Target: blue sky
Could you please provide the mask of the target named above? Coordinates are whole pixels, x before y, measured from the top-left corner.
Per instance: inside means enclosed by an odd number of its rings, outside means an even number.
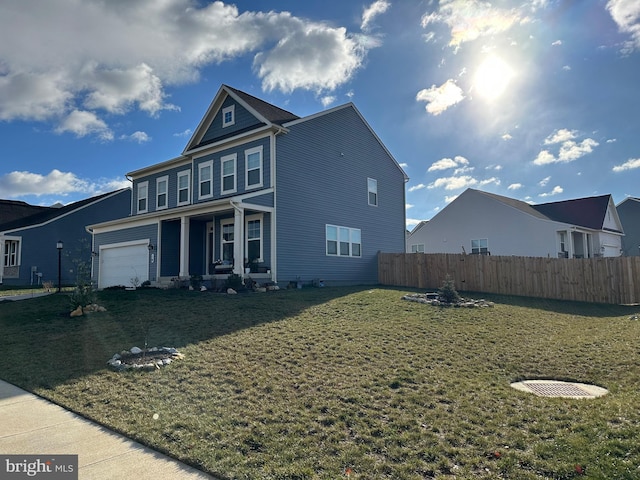
[[[406,191],[408,227],[432,217],[466,188],[471,187],[535,203],[612,193],[617,204],[627,196],[639,196],[640,164],[640,0],[575,0],[493,1],[464,0],[418,1],[402,0],[242,1],[232,3],[179,0],[154,1],[48,0],[35,9],[22,0],[3,0],[0,18],[0,136],[2,143],[0,170],[0,198],[21,200],[38,205],[65,204],[127,185],[124,173],[178,156],[223,82],[302,116],[353,101],[410,177]]]

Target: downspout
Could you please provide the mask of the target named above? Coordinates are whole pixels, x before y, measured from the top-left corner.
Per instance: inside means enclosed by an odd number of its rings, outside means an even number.
[[[277,256],[277,193],[276,181],[277,173],[276,142],[276,138],[279,133],[285,133],[286,130],[279,128],[276,132],[272,133],[271,142],[271,162],[272,166],[271,170],[272,174],[273,202],[272,225],[272,233],[273,237],[271,240],[271,280],[277,284],[278,267]]]

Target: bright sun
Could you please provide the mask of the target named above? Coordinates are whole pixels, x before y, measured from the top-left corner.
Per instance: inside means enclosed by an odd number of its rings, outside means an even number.
[[[475,73],[474,82],[474,88],[480,95],[488,100],[495,100],[503,94],[514,75],[513,70],[500,58],[496,56],[491,56],[482,62]]]

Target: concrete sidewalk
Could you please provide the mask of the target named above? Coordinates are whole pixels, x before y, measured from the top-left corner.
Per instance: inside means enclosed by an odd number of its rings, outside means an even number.
[[[124,437],[6,382],[0,380],[0,453],[5,454],[57,455],[70,454],[78,455],[78,480],[111,480],[115,478],[134,478],[138,480],[156,480],[161,477],[182,480],[213,479],[213,477]]]

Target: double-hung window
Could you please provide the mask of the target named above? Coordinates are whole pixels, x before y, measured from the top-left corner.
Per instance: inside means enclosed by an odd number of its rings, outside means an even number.
[[[471,240],[471,253],[474,254],[488,255],[488,239],[477,239]]]
[[[353,228],[331,225],[326,225],[326,255],[333,256],[361,257],[361,230]]]
[[[222,127],[224,128],[235,124],[235,105],[232,105],[227,107],[223,108],[222,113]]]
[[[236,172],[237,160],[237,154],[221,157],[221,193],[223,194],[236,192],[237,188]]]
[[[4,258],[3,262],[5,267],[9,267],[18,266],[18,260],[19,240],[5,240],[4,249]]]
[[[378,204],[377,179],[367,178],[368,192],[368,204],[372,206],[377,206]]]
[[[212,197],[213,193],[213,161],[209,161],[200,164],[198,168],[199,186],[199,197],[200,199]]]
[[[263,182],[262,181],[263,147],[259,146],[245,151],[245,163],[246,167],[245,184],[245,189],[261,187]]]
[[[234,219],[230,219],[226,220],[221,220],[221,244],[222,260],[227,264],[233,264],[234,260]]]
[[[263,258],[263,253],[262,248],[263,244],[262,237],[262,214],[247,216],[246,221],[246,233],[247,243],[246,248],[248,261],[261,262]]]
[[[168,176],[164,176],[156,179],[156,210],[166,209],[168,206]]]
[[[412,244],[411,247],[411,253],[424,253],[425,251],[425,245],[423,244]]]
[[[137,190],[137,213],[146,213],[148,210],[148,181],[138,183]]]
[[[178,173],[177,178],[177,205],[184,205],[189,204],[190,200],[190,170],[186,170]]]

